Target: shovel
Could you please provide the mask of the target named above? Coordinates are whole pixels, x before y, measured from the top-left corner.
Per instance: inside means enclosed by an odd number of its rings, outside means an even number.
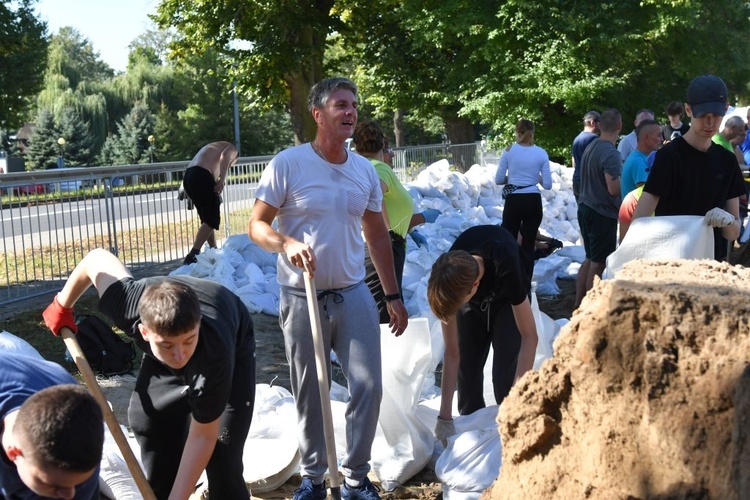
[[[121,452],[128,468],[144,500],[157,500],[144,474],[125,437],[119,424],[97,382],[96,377],[92,370],[71,329],[63,327],[60,333],[67,347],[91,394],[101,407],[105,421]]]
[[[316,364],[318,383],[322,414],[324,425],[324,433],[329,474],[331,497],[335,500],[340,500],[340,486],[335,445],[335,439],[329,390],[328,373],[323,338],[317,299],[317,293],[314,280],[305,270],[304,277],[308,307],[310,318]]]

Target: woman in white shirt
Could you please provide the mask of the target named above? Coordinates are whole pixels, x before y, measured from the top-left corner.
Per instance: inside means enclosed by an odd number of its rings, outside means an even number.
[[[536,184],[541,183],[545,189],[551,189],[552,183],[548,153],[534,144],[535,126],[530,120],[520,119],[516,126],[515,132],[516,142],[502,154],[495,179],[496,184],[505,185],[503,192],[505,200],[502,225],[516,237],[521,236],[521,246],[530,263],[533,263],[534,245],[538,229],[541,223],[543,214],[540,190]]]

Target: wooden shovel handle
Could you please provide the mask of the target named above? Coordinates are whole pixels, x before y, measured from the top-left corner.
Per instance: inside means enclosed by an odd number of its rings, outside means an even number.
[[[318,306],[316,285],[313,278],[305,270],[304,277],[309,314],[310,318],[318,381],[324,429],[324,433],[331,490],[331,496],[336,500],[340,498],[340,482],[338,472],[335,438],[331,406],[328,373]]]
[[[60,334],[78,369],[82,376],[89,391],[101,407],[105,421],[121,452],[128,468],[144,500],[157,500],[126,438],[101,389],[91,368],[72,331],[66,327],[62,327]]]

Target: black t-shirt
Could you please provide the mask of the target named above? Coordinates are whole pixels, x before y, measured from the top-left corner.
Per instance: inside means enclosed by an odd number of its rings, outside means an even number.
[[[516,239],[504,228],[492,225],[482,225],[470,228],[463,232],[454,242],[449,250],[463,250],[483,258],[485,271],[476,293],[468,303],[472,306],[480,305],[484,301],[488,301],[494,304],[509,302],[514,305],[518,305],[526,299],[530,289],[530,279],[526,270],[528,268]]]
[[[656,216],[683,215],[693,215],[702,216],[711,209],[716,207],[724,209],[727,200],[746,194],[743,178],[735,156],[724,148],[714,143],[704,152],[691,147],[683,137],[679,137],[657,151],[652,169],[644,188],[647,192],[660,197],[655,212]],[[718,257],[726,253],[726,241],[721,237],[720,229],[715,229],[715,255]]]
[[[682,123],[681,127],[677,128],[672,127],[670,123],[668,123],[662,127],[662,132],[664,141],[672,141],[679,137],[684,136],[688,131],[691,126],[687,123]]]
[[[189,403],[193,417],[199,422],[208,423],[218,418],[225,410],[232,383],[235,360],[252,355],[254,350],[254,337],[252,319],[249,311],[240,298],[223,286],[212,281],[186,276],[166,277],[162,276],[136,280],[127,278],[111,285],[99,300],[99,309],[114,321],[116,325],[134,339],[138,346],[148,355],[153,357],[150,346],[141,336],[136,325],[140,322],[138,306],[141,297],[147,286],[169,279],[188,284],[196,293],[199,299],[202,316],[197,348],[183,369],[170,371],[189,387]]]

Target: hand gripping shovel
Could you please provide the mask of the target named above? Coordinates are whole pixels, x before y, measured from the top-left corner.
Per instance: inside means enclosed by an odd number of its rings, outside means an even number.
[[[324,428],[324,433],[330,482],[330,489],[331,497],[335,500],[340,500],[340,484],[338,472],[336,450],[329,389],[328,374],[318,306],[316,286],[313,278],[305,270],[304,277],[308,307],[310,318],[316,365],[319,391]]]
[[[92,370],[72,331],[68,327],[63,327],[60,333],[68,350],[73,358],[91,394],[101,407],[105,421],[121,452],[128,468],[144,500],[157,500],[146,478],[123,433],[115,416],[112,412],[107,401],[98,384],[95,375]]]

